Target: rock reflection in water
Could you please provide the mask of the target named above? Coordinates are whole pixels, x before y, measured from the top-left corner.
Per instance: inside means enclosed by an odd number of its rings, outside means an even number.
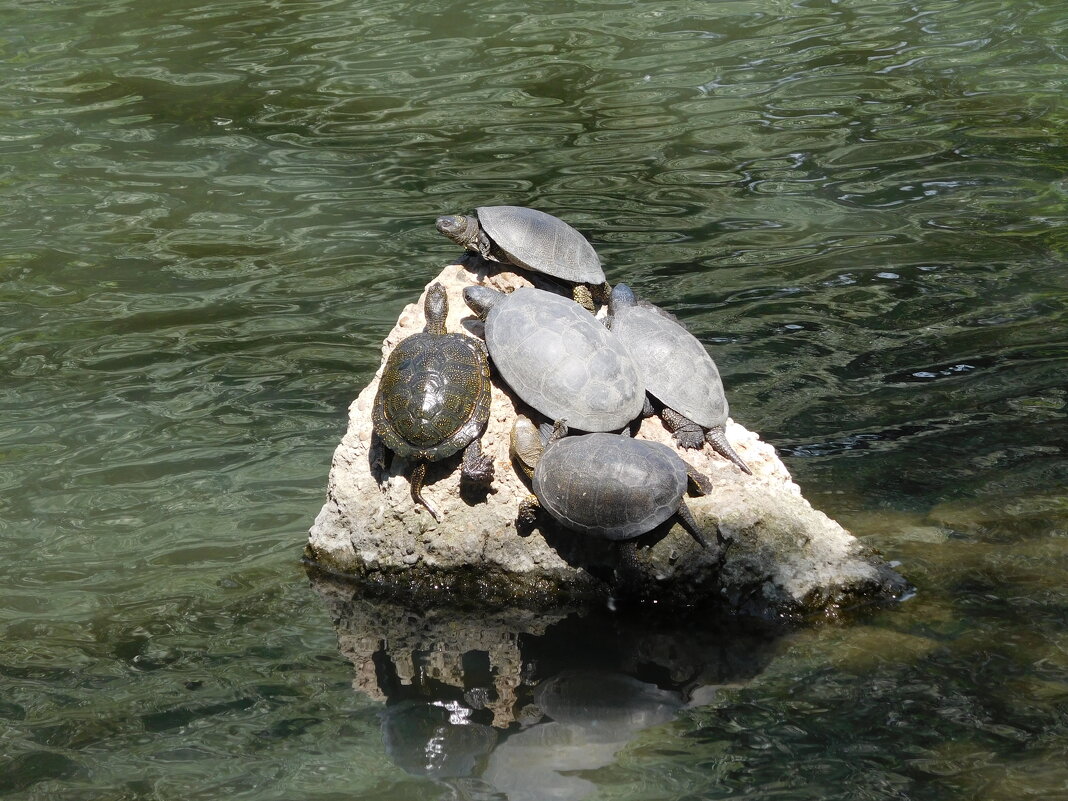
[[[382,729],[387,754],[403,771],[442,782],[458,798],[506,798],[512,801],[586,798],[596,787],[580,774],[612,763],[618,752],[642,730],[672,721],[682,708],[713,702],[717,688],[746,681],[761,671],[773,655],[778,640],[773,631],[717,628],[706,621],[665,620],[658,616],[626,617],[604,611],[563,610],[548,614],[519,609],[471,612],[437,608],[413,610],[395,602],[368,598],[346,582],[314,574],[312,582],[332,616],[341,651],[354,665],[354,689],[383,702]]]

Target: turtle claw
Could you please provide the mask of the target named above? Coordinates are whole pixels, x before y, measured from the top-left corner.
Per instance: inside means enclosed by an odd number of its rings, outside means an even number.
[[[420,497],[419,501],[428,511],[434,519],[436,523],[440,523],[442,518],[440,512],[428,501],[424,498]]]
[[[680,522],[684,528],[702,548],[707,549],[711,547],[706,535],[693,516],[691,512],[683,500],[680,504],[677,512]]]
[[[705,439],[700,432],[695,433],[693,432],[680,430],[673,433],[674,438],[679,447],[690,450],[696,450],[703,447]]]
[[[494,476],[494,463],[492,458],[482,454],[479,440],[474,440],[465,448],[461,470],[461,479],[468,482],[478,484],[489,484]]]
[[[706,440],[705,432],[699,425],[673,409],[664,406],[661,412],[661,418],[667,430],[671,432],[676,443],[683,448],[693,450],[702,448]]]
[[[388,456],[384,443],[378,435],[376,431],[372,431],[372,439],[368,453],[368,461],[370,471],[380,487],[384,487],[388,480]]]
[[[528,528],[532,527],[536,524],[538,512],[540,505],[535,495],[530,495],[520,503],[517,514],[516,523],[518,528]]]

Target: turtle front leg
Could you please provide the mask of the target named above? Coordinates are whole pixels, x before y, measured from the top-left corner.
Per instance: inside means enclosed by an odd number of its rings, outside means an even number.
[[[515,264],[508,256],[489,236],[480,225],[476,239],[473,241],[479,252],[486,260],[502,264]]]
[[[494,464],[491,458],[482,454],[480,440],[476,439],[467,445],[464,451],[461,469],[461,480],[472,483],[489,485],[494,476]]]
[[[698,424],[676,411],[665,406],[661,411],[661,418],[668,431],[672,433],[675,440],[680,447],[688,449],[701,449],[705,442],[705,432]]]
[[[428,501],[422,497],[421,491],[427,470],[428,463],[424,461],[420,461],[413,469],[409,478],[411,494],[412,499],[416,504],[424,506],[430,513],[436,522],[441,522],[440,512]]]

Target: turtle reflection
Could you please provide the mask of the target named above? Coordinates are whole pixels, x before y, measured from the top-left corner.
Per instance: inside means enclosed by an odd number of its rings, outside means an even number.
[[[606,611],[577,613],[568,609],[549,615],[518,609],[466,613],[453,609],[412,610],[396,603],[362,597],[350,584],[316,577],[313,582],[332,614],[341,650],[355,667],[354,688],[382,702],[381,723],[386,751],[395,764],[407,772],[447,785],[456,798],[583,799],[595,788],[580,772],[606,766],[640,731],[672,721],[683,708],[710,702],[719,687],[744,681],[762,671],[778,644],[772,632],[719,630],[708,624],[687,626],[685,621],[623,619]]]

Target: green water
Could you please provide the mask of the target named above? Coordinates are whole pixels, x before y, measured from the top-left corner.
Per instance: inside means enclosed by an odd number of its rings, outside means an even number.
[[[0,0],[0,795],[19,799],[415,798],[788,799],[1068,799],[1068,476],[1065,376],[1068,363],[1068,14],[1059,2],[577,2],[426,4],[348,0],[177,2]],[[902,606],[778,639],[700,624],[586,619],[423,622],[310,585],[298,561],[351,400],[372,374],[395,315],[457,251],[432,229],[435,216],[492,203],[530,204],[565,217],[591,237],[609,273],[674,311],[715,353],[738,420],[776,445],[810,500],[887,554],[919,588]],[[518,699],[511,719],[491,712],[510,686]]]

